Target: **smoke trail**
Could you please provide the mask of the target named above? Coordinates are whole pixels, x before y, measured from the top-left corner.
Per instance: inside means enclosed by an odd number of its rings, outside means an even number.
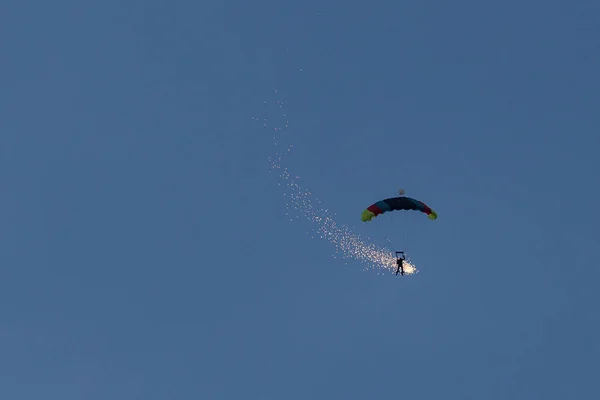
[[[284,195],[287,199],[287,214],[294,210],[298,219],[301,215],[311,222],[313,237],[328,241],[335,246],[335,253],[342,258],[357,260],[363,264],[366,270],[375,270],[379,272],[396,272],[396,257],[392,251],[376,245],[367,237],[362,237],[351,230],[348,226],[338,223],[335,219],[335,213],[322,206],[322,202],[307,189],[301,186],[299,182],[299,176],[292,174],[284,162],[286,157],[294,150],[293,144],[288,144],[283,152],[276,151],[275,155],[269,158],[271,165],[271,171],[279,173],[279,185],[284,188]],[[281,147],[278,142],[282,132],[289,129],[289,121],[286,113],[283,113],[284,123],[279,127],[270,127],[266,118],[260,119],[253,116],[254,120],[263,122],[263,127],[272,131],[273,146],[277,149]],[[418,271],[414,265],[407,260],[404,264],[405,274],[410,275]],[[283,101],[276,101],[278,108],[283,108]]]

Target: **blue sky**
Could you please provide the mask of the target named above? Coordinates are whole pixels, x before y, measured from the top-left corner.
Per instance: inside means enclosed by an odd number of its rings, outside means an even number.
[[[0,397],[8,399],[362,399],[366,398],[465,399],[596,399],[600,394],[595,380],[600,356],[597,289],[598,199],[600,100],[600,10],[594,1],[412,2],[304,1],[159,2],[155,1],[52,2],[7,0],[0,7],[0,178],[3,189],[0,230]],[[341,223],[389,250],[406,249],[420,273],[403,279],[367,270],[358,260],[333,258],[334,246],[307,234],[315,226],[307,219],[288,221],[285,198],[267,158],[273,154],[272,129],[288,119],[281,141],[296,145],[285,164]],[[439,220],[388,214],[363,225],[359,215],[371,202],[394,195],[400,187],[438,211]],[[253,118],[267,119],[267,128]]]

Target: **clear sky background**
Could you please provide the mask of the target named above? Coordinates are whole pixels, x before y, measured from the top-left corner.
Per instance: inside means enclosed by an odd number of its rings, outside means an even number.
[[[599,347],[598,280],[600,137],[600,7],[598,1],[315,1],[28,1],[4,0],[0,6],[0,327],[0,398],[5,399],[215,399],[598,399]],[[282,140],[296,145],[287,163],[306,188],[355,232],[390,250],[406,249],[420,273],[402,278],[365,269],[359,260],[333,258],[335,246],[306,234],[314,227],[307,219],[288,220],[284,193],[270,167],[273,128],[290,120]],[[437,221],[387,214],[363,225],[361,211],[374,201],[395,195],[399,187],[430,205],[440,214]]]

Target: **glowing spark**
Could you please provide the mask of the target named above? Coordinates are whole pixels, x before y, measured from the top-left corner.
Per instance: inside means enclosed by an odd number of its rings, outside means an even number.
[[[312,195],[313,194],[299,184],[299,177],[291,174],[287,167],[283,165],[284,158],[290,154],[294,147],[292,143],[282,152],[276,152],[274,156],[269,158],[271,165],[271,171],[280,171],[280,180],[279,184],[285,187],[284,197],[288,199],[286,206],[288,211],[292,208],[297,212],[296,219],[301,215],[307,218],[313,224],[312,237],[328,241],[334,245],[336,249],[335,253],[345,259],[355,259],[365,264],[368,269],[395,273],[397,267],[395,255],[392,251],[374,244],[368,237],[364,238],[353,232],[348,226],[339,224],[335,221],[335,214],[321,206],[321,201]],[[411,275],[418,272],[417,268],[407,259],[404,263],[404,270],[406,275]],[[276,134],[288,128],[289,122],[287,114],[283,114],[286,125],[282,128],[274,128],[273,145],[277,148]],[[276,101],[279,108],[283,108],[283,101]]]

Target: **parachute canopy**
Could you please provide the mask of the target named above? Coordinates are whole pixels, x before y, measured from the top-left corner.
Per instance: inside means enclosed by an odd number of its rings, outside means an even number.
[[[437,219],[437,213],[421,201],[405,196],[399,196],[401,197],[390,198],[379,201],[373,204],[363,211],[361,218],[364,223],[371,220],[375,217],[386,212],[396,210],[411,210],[420,211],[428,215],[429,219],[433,220]]]

